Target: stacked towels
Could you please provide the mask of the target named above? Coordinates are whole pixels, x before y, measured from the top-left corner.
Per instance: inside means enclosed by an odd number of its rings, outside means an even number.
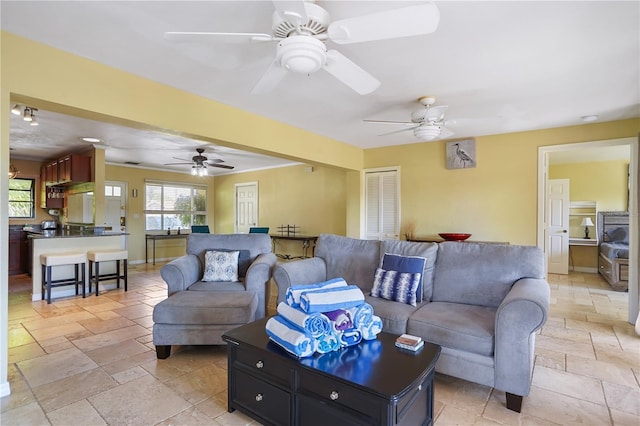
[[[286,293],[285,302],[281,302],[277,308],[278,314],[267,321],[266,331],[272,341],[297,357],[307,357],[316,353],[328,353],[344,347],[356,345],[363,340],[373,340],[382,329],[382,320],[374,314],[373,308],[365,302],[364,294],[357,286],[349,285],[341,277],[321,283],[291,286]]]

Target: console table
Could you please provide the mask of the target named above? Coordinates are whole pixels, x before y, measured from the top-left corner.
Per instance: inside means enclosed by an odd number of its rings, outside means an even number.
[[[397,335],[381,332],[376,340],[364,341],[357,345],[334,352],[296,359],[270,340],[265,331],[266,317],[227,332],[222,338],[228,343],[228,410],[232,412],[237,409],[264,424],[281,425],[424,425],[433,425],[433,381],[436,362],[440,353],[440,346],[428,343],[416,353],[396,348],[394,344]]]
[[[305,258],[310,257],[306,254],[308,254],[308,250],[311,246],[312,251],[311,256],[315,255],[314,254],[315,243],[316,243],[318,236],[312,236],[289,234],[291,235],[273,234],[269,234],[272,240],[273,246],[273,252],[276,253],[276,244],[277,240],[302,241],[303,256],[292,256],[288,254],[276,254],[276,256],[284,259]]]
[[[153,266],[156,262],[156,240],[175,239],[186,239],[189,234],[145,234],[145,263],[148,263],[148,243],[151,239],[152,244]]]

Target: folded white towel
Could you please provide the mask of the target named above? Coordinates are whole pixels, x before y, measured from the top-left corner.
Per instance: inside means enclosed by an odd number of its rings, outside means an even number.
[[[305,331],[313,337],[317,338],[330,332],[331,330],[331,324],[329,319],[323,314],[318,312],[314,313],[307,313],[298,308],[290,306],[284,302],[280,302],[277,307],[278,314],[287,320]]]
[[[354,285],[349,285],[345,287],[330,288],[309,292],[303,292],[300,296],[300,305],[303,310],[308,313],[319,312],[327,312],[339,309],[347,309],[364,303],[365,298],[360,288]]]
[[[314,354],[317,348],[317,340],[287,321],[279,315],[277,315],[268,319],[265,328],[267,333],[272,341],[273,341],[290,353],[298,357],[306,357]]]
[[[330,280],[323,282],[312,284],[307,284],[293,285],[288,288],[286,292],[285,299],[288,305],[295,307],[299,306],[300,302],[300,296],[303,292],[321,290],[325,288],[332,288],[348,286],[346,282],[343,278],[335,278]]]

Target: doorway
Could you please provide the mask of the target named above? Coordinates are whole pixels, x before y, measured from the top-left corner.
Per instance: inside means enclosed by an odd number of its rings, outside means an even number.
[[[638,161],[639,143],[637,138],[625,138],[619,139],[538,147],[538,212],[537,245],[545,251],[545,256],[549,256],[549,250],[547,245],[549,229],[547,214],[548,209],[547,202],[547,188],[549,177],[549,171],[550,157],[557,153],[568,153],[578,155],[582,152],[591,148],[614,147],[624,145],[629,146],[630,150],[629,167],[629,200],[628,207],[630,219],[629,232],[631,236],[629,243],[630,254],[629,259],[630,264],[629,273],[629,291],[628,322],[634,323],[638,315],[639,302],[638,291],[638,261],[639,239],[638,216]]]
[[[248,233],[250,228],[258,225],[258,182],[248,182],[248,183],[235,184],[235,233]]]

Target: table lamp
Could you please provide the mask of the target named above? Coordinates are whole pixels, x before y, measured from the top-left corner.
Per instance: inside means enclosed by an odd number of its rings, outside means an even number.
[[[580,226],[584,226],[585,228],[585,234],[584,239],[590,239],[589,232],[589,226],[595,226],[590,217],[586,217],[584,218],[583,218],[580,224]]]

